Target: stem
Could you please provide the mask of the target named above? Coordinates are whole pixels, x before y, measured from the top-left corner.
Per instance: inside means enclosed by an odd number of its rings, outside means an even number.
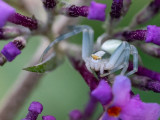
[[[9,91],[7,95],[4,98],[1,103],[0,114],[0,120],[13,120],[26,100],[34,89],[36,85],[40,82],[40,80],[43,76],[43,74],[39,74],[23,71],[20,75],[18,79],[17,79],[15,83]],[[39,47],[30,63],[30,65],[36,64],[38,60],[39,61],[40,54],[41,54],[43,49],[46,48],[46,45],[49,45],[45,42],[44,41],[40,47]]]

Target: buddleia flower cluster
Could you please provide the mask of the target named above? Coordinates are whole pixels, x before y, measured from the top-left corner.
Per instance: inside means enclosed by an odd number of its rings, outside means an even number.
[[[0,0],[0,40],[6,40],[11,41],[4,45],[0,53],[0,64],[2,71],[5,64],[13,64],[8,62],[12,62],[18,55],[23,54],[22,50],[26,47],[28,42],[31,37],[40,35],[48,39],[49,45],[39,58],[39,63],[23,69],[29,72],[44,73],[51,71],[53,71],[64,62],[65,56],[67,56],[70,62],[75,69],[83,78],[90,89],[90,98],[83,112],[77,109],[73,110],[68,113],[70,120],[93,120],[94,112],[97,108],[97,103],[100,103],[103,108],[103,112],[96,118],[99,120],[158,120],[160,117],[160,105],[157,103],[147,103],[143,102],[138,94],[134,94],[132,90],[132,86],[145,91],[149,90],[160,94],[160,73],[147,68],[142,65],[138,65],[135,73],[130,77],[113,73],[107,76],[101,76],[100,70],[95,71],[88,69],[81,53],[87,53],[90,48],[84,48],[84,45],[81,46],[68,42],[61,41],[81,32],[83,27],[87,28],[83,31],[84,39],[87,35],[87,31],[88,29],[90,34],[94,34],[89,26],[75,27],[79,25],[75,22],[80,17],[84,17],[81,19],[96,20],[104,23],[103,27],[105,31],[97,40],[94,44],[90,41],[85,43],[89,46],[93,46],[94,51],[102,45],[105,41],[115,39],[125,41],[133,45],[149,55],[158,58],[160,57],[160,27],[155,25],[148,25],[142,29],[136,29],[137,26],[145,23],[150,20],[160,12],[160,0],[153,0],[134,16],[133,19],[129,25],[120,29],[115,29],[129,10],[131,5],[135,2],[131,0],[113,0],[109,14],[107,16],[106,11],[107,5],[100,3],[102,1],[92,1],[87,5],[72,4],[72,2],[56,0],[41,0],[41,2],[45,11],[47,18],[46,22],[41,21],[36,15],[28,16],[18,13],[14,7],[10,4],[2,0]],[[58,15],[60,15],[72,18],[73,22],[71,25],[67,24],[58,35],[54,35],[53,32],[54,32],[52,28],[53,22]],[[37,120],[38,116],[42,112],[43,108],[42,104],[38,102],[32,102],[28,110],[29,112],[23,120]],[[54,116],[49,115],[41,117],[44,120],[57,120]],[[128,66],[128,71],[134,69],[134,61],[129,61]],[[12,2],[18,6],[21,4]],[[101,58],[95,57],[97,60]]]

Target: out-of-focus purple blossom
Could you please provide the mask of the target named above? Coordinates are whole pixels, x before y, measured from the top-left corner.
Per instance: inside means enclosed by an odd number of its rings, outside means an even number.
[[[160,57],[160,47],[156,45],[150,44],[142,44],[138,46],[142,49],[140,50],[142,50],[148,54],[158,58]]]
[[[97,3],[94,1],[92,1],[90,7],[89,8],[88,19],[97,20],[104,21],[106,17],[105,12],[105,11],[107,7],[105,4]]]
[[[70,7],[66,8],[65,7],[62,11],[69,16],[73,17],[84,16],[82,17],[87,17],[88,19],[95,20],[104,21],[106,17],[105,12],[107,6],[104,4],[98,3],[94,1],[92,1],[90,5],[91,6],[81,6],[71,5]]]
[[[156,72],[152,70],[150,70],[144,67],[140,66],[138,66],[138,70],[135,74],[142,76],[144,76],[148,77],[153,80],[158,81],[160,82],[160,73]],[[133,65],[130,61],[129,67],[128,65],[128,70],[132,70],[133,69]]]
[[[66,15],[67,14],[72,17],[76,17],[80,16],[87,17],[88,16],[89,8],[88,6],[80,6],[72,5],[68,8],[63,10],[66,10],[67,11]]]
[[[113,3],[112,3],[110,15],[112,19],[119,19],[121,17],[123,5],[123,0],[113,0]]]
[[[93,96],[90,96],[90,98],[85,108],[83,115],[83,119],[88,119],[93,116],[94,113],[96,109],[98,101],[97,102],[97,98],[96,100]]]
[[[38,21],[35,19],[22,15],[18,13],[13,14],[12,16],[10,16],[8,20],[13,23],[19,25],[21,25],[28,28],[32,30],[34,30],[38,28]]]
[[[146,38],[145,42],[150,42],[155,44],[160,45],[160,27],[158,27],[155,25],[148,25],[147,27],[147,31]]]
[[[15,57],[21,53],[21,52],[16,46],[13,42],[9,42],[8,44],[4,46],[4,47],[1,51],[1,52],[6,58],[6,59],[10,62],[15,59]]]
[[[2,0],[0,0],[0,16],[1,14],[0,21],[0,28],[4,26],[6,23],[9,17],[13,15],[14,13],[15,15],[15,11],[16,12],[14,8],[9,5]]]
[[[144,76],[135,75],[131,77],[132,83],[133,86],[145,91],[148,90],[150,90],[157,93],[160,93],[160,82],[158,81],[153,80],[145,76]]]
[[[79,110],[74,110],[69,113],[70,119],[71,120],[81,120],[83,115],[82,114]]]
[[[123,34],[123,38],[124,36],[127,41],[141,40],[145,40],[147,30],[138,30],[134,31],[125,31]]]
[[[100,101],[100,102],[104,100],[102,99],[106,99],[107,96],[107,100],[111,99],[110,102],[108,100],[105,105],[102,103],[106,112],[104,114],[102,120],[116,120],[120,119],[125,120],[136,120],[134,119],[141,120],[157,120],[160,116],[160,105],[159,105],[155,103],[145,103],[140,100],[139,95],[133,96],[130,95],[131,88],[131,84],[129,79],[127,77],[123,76],[117,76],[115,79],[112,89],[112,91],[111,90],[109,87],[108,83],[104,81],[101,81],[99,85],[96,89],[92,91],[92,95]],[[112,92],[106,92],[108,94],[105,94],[105,90],[106,91],[110,91]],[[103,87],[104,89],[102,90],[101,88]],[[112,95],[112,97],[108,97]]]
[[[42,0],[43,4],[46,9],[52,9],[56,6],[57,2],[56,0]]]
[[[29,107],[28,110],[29,111],[26,117],[27,118],[21,119],[24,120],[37,120],[38,115],[41,114],[41,113],[43,109],[43,107],[41,103],[37,102],[32,102]]]
[[[57,119],[53,116],[47,115],[48,116],[43,116],[42,119],[45,120],[55,120]]]

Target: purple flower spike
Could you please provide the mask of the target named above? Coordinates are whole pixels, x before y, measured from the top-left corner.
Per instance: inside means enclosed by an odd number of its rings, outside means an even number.
[[[104,105],[110,102],[112,98],[111,90],[112,92],[111,88],[107,82],[103,80],[101,80],[98,86],[95,90],[92,91],[91,95],[97,99],[97,100],[101,102],[102,105]]]
[[[147,34],[145,42],[146,41],[147,42],[151,42],[155,44],[160,45],[160,27],[158,27],[155,25],[148,25],[147,28]]]
[[[9,42],[8,44],[4,46],[4,47],[1,51],[1,52],[6,58],[6,59],[10,62],[15,59],[15,57],[21,53],[21,52],[16,46],[13,42]]]
[[[57,119],[53,116],[47,115],[48,116],[43,116],[42,119],[45,120],[55,120]]]
[[[74,110],[69,113],[70,119],[71,120],[78,120],[82,119],[82,113],[78,110]]]
[[[106,17],[105,12],[107,6],[105,4],[97,3],[94,1],[92,1],[90,6],[88,15],[88,19],[97,20],[104,21]]]
[[[14,8],[10,6],[6,3],[1,0],[0,1],[0,16],[1,14],[0,23],[0,28],[4,26],[9,17],[15,13],[16,12]]]

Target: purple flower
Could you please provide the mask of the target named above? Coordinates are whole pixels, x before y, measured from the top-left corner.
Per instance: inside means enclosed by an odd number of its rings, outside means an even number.
[[[92,19],[97,20],[104,21],[106,17],[105,12],[107,6],[105,4],[97,3],[94,1],[92,1],[90,7],[89,8],[88,19]]]
[[[95,20],[104,21],[106,17],[105,12],[107,6],[105,4],[97,3],[94,1],[92,1],[90,5],[91,6],[81,6],[71,5],[70,7],[62,9],[63,12],[61,12],[71,17],[76,17],[80,16],[87,17],[89,19]]]
[[[82,113],[78,110],[74,110],[69,113],[70,119],[71,120],[78,120],[82,119]]]
[[[57,119],[53,116],[47,115],[48,116],[43,116],[42,119],[45,120],[55,120]]]
[[[43,109],[43,107],[41,103],[37,102],[32,102],[29,107],[28,110],[29,111],[26,117],[27,118],[21,119],[24,120],[36,120],[38,116],[39,113],[40,115]],[[46,120],[47,120],[47,119],[46,118]]]
[[[6,23],[9,17],[15,13],[15,9],[14,8],[10,6],[6,3],[4,1],[0,0],[0,16],[1,14],[0,21],[0,28],[4,26]]]
[[[122,32],[123,38],[124,36],[127,41],[140,40],[145,40],[146,43],[153,43],[159,45],[160,45],[160,27],[158,27],[155,25],[148,25],[147,28],[147,30],[143,30],[129,31],[125,31],[123,34]]]
[[[158,27],[155,25],[148,25],[147,27],[147,31],[146,38],[145,42],[151,42],[155,44],[160,45],[160,27]]]
[[[13,42],[9,42],[8,44],[4,46],[4,47],[1,51],[1,52],[6,58],[9,62],[10,62],[15,59],[15,57],[21,53],[21,52]]]
[[[101,120],[116,120],[120,119],[125,120],[157,120],[160,116],[160,105],[159,105],[155,103],[145,103],[140,100],[139,95],[133,96],[130,95],[131,88],[131,84],[129,79],[127,77],[123,76],[117,76],[113,85],[112,90],[108,83],[104,81],[101,81],[98,87],[93,91],[92,90],[92,95],[96,98],[104,105],[105,112],[103,115],[103,119]]]

